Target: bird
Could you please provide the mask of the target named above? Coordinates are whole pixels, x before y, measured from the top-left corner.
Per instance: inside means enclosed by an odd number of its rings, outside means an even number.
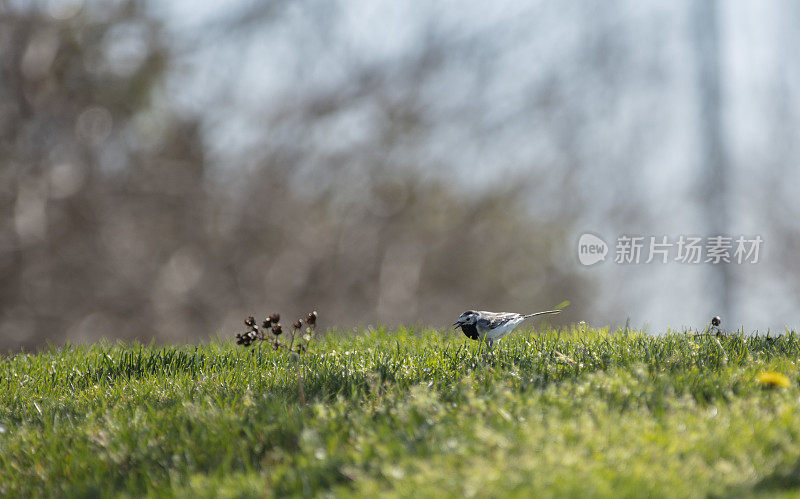
[[[495,312],[467,310],[453,323],[454,329],[460,327],[465,335],[472,340],[481,340],[485,342],[489,348],[493,347],[495,340],[499,340],[513,331],[520,323],[529,318],[542,315],[553,314],[558,314],[562,310],[549,310],[525,315],[516,313],[504,312]]]

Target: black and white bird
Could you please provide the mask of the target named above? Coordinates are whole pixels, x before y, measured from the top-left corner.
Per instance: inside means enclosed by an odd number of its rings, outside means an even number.
[[[562,310],[550,310],[524,315],[515,313],[501,312],[478,311],[468,310],[462,314],[454,324],[454,328],[460,327],[466,336],[471,339],[484,341],[490,349],[493,345],[495,341],[511,333],[520,323],[529,318],[542,315],[553,314],[558,314]]]

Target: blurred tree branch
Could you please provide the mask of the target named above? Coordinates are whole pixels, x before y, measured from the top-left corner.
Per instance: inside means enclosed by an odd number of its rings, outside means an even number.
[[[239,152],[232,167],[209,158],[208,117],[188,115],[165,102],[163,87],[177,55],[158,21],[150,18],[140,2],[130,0],[96,11],[89,5],[68,19],[55,19],[38,10],[6,11],[0,21],[1,118],[0,247],[0,341],[5,348],[34,347],[45,341],[88,341],[102,336],[183,341],[238,326],[242,314],[265,307],[286,310],[292,315],[314,306],[333,324],[350,325],[374,321],[442,323],[442,319],[471,306],[525,311],[568,299],[579,306],[589,294],[572,261],[553,241],[569,238],[563,222],[532,219],[524,201],[537,184],[510,181],[490,192],[472,192],[425,174],[420,161],[424,154],[424,137],[447,130],[455,121],[469,120],[482,109],[469,103],[448,109],[434,106],[422,87],[435,84],[442,65],[469,52],[431,36],[414,53],[386,62],[348,62],[347,78],[333,86],[311,86],[254,118],[252,125],[266,132],[253,146]],[[350,126],[366,132],[354,139],[344,140]],[[258,17],[252,13],[229,22],[242,22]],[[278,3],[257,14],[272,15]]]

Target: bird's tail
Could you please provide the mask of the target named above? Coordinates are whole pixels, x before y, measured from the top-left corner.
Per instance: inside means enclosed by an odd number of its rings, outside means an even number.
[[[524,320],[525,319],[536,316],[542,315],[553,314],[557,314],[561,312],[561,310],[548,310],[550,311],[545,311],[529,314],[524,316]]]

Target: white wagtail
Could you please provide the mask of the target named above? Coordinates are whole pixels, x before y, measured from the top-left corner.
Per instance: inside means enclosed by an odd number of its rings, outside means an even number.
[[[524,315],[515,313],[500,312],[478,311],[468,310],[462,314],[454,324],[454,328],[460,327],[467,337],[474,340],[481,340],[485,342],[490,349],[496,341],[512,332],[516,326],[526,319],[536,316],[550,314],[558,314],[562,310],[551,310]]]

